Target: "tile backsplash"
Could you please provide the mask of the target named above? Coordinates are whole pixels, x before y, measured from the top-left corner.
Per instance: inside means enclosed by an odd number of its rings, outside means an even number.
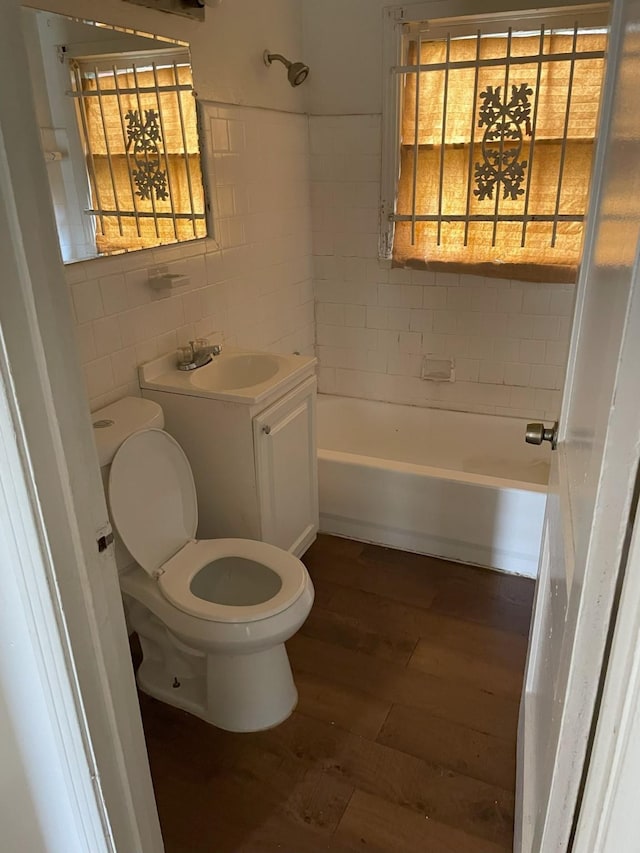
[[[320,389],[325,392],[425,406],[528,417],[554,418],[558,413],[568,347],[574,286],[531,283],[444,273],[392,269],[390,263],[377,261],[381,123],[380,115],[320,116],[310,118],[310,142],[317,355],[320,363]],[[455,361],[455,382],[436,382],[420,379],[425,355]]]
[[[207,104],[204,111],[205,149],[203,153],[214,212],[216,238],[71,264],[66,269],[76,323],[76,334],[92,410],[127,394],[138,394],[137,364],[210,332],[222,332],[227,344],[273,351],[313,353],[314,337],[309,179],[308,121],[305,116],[245,107]],[[164,296],[147,285],[149,270],[159,265],[167,266],[169,272],[188,275],[189,285]]]

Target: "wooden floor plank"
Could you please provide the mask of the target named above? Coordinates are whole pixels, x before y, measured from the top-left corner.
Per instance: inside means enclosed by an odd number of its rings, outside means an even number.
[[[379,699],[360,692],[350,687],[317,677],[306,672],[298,670],[294,675],[299,694],[297,711],[371,740],[375,740],[391,708],[391,702]]]
[[[455,772],[386,746],[352,734],[296,712],[284,725],[258,736],[261,749],[273,751],[277,756],[288,759],[294,757],[305,767],[316,767],[329,776],[357,789],[366,791],[415,811],[429,810],[439,821],[471,831],[490,840],[511,837],[513,816],[513,792]]]
[[[381,621],[374,626],[369,626],[357,616],[343,609],[339,611],[329,599],[325,608],[315,607],[301,630],[305,635],[368,654],[404,666],[409,660],[420,637],[415,631],[411,632],[388,627]],[[356,595],[364,594],[357,591]]]
[[[352,687],[379,699],[419,708],[433,716],[448,719],[476,730],[514,741],[517,730],[518,701],[507,697],[497,696],[489,692],[454,681],[441,679],[409,668],[401,668],[381,660],[299,634],[288,643],[289,658],[296,669]]]
[[[505,595],[499,585],[486,585],[481,589],[470,579],[453,578],[441,581],[431,604],[432,609],[436,612],[488,626],[495,627],[527,637],[529,631],[531,608],[529,604],[511,600]]]
[[[517,701],[521,695],[523,675],[522,669],[504,665],[491,656],[485,656],[477,649],[470,647],[465,650],[454,648],[440,641],[420,639],[408,663],[409,668],[446,680],[454,680],[497,694],[504,695]]]
[[[508,574],[503,572],[403,551],[374,545],[364,545],[357,557],[358,562],[373,565],[382,565],[392,571],[411,572],[417,579],[426,574],[434,581],[461,580],[472,584],[479,591],[489,592],[513,604],[532,607],[535,588],[535,582],[530,578]]]
[[[394,704],[377,739],[381,743],[421,758],[432,764],[440,765],[456,772],[511,791],[515,784],[515,743],[441,719],[427,716],[421,710]]]
[[[321,586],[325,589],[328,600],[326,607],[328,611],[341,615],[348,614],[363,632],[374,634],[378,632],[391,637],[407,635],[429,641],[452,652],[460,652],[465,656],[470,654],[477,658],[507,669],[521,676],[526,658],[527,641],[525,637],[496,628],[460,619],[430,610],[411,606],[393,601],[381,596],[324,582]]]
[[[303,559],[313,580],[319,579],[329,581],[336,584],[379,594],[394,600],[426,608],[431,605],[437,592],[437,587],[427,571],[419,572],[399,567],[392,571],[384,564],[371,561],[363,561],[358,558],[338,553],[326,556],[321,549],[327,537],[318,542],[317,549],[310,549]]]
[[[347,808],[336,833],[337,838],[361,844],[363,849],[377,853],[450,853],[509,853],[511,845],[497,844],[470,835],[450,826],[441,824],[428,814],[421,815],[360,791],[356,791]]]

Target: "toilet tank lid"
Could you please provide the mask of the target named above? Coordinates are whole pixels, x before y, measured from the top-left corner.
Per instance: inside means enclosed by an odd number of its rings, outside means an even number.
[[[139,397],[125,397],[92,413],[93,432],[98,453],[100,468],[110,464],[116,452],[126,438],[140,430],[153,428],[162,429],[164,425],[164,415],[160,405],[150,400]]]

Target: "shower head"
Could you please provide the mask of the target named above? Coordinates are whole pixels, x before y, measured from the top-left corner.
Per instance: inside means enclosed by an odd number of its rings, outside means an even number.
[[[288,79],[292,87],[298,86],[305,81],[309,73],[309,67],[301,62],[292,63],[283,56],[279,54],[272,54],[266,49],[263,55],[265,65],[270,66],[274,60],[282,62],[288,70]]]

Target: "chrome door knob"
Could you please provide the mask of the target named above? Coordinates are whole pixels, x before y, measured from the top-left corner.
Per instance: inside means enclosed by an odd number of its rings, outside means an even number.
[[[552,450],[557,448],[558,428],[558,422],[556,421],[552,428],[548,428],[542,423],[531,423],[527,424],[525,436],[525,441],[530,444],[540,445],[545,441],[551,442]]]

